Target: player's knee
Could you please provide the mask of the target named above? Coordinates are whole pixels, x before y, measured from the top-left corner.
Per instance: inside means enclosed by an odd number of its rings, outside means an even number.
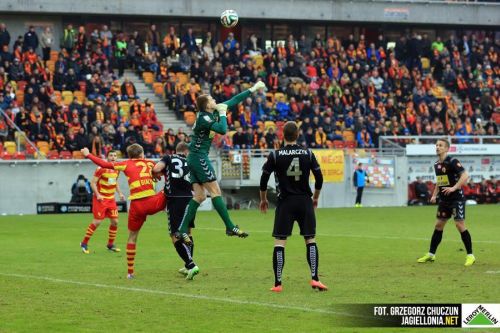
[[[94,220],[93,223],[97,228],[102,222],[102,220]]]
[[[455,224],[458,231],[462,232],[466,230],[466,227],[464,221],[456,221],[456,223]]]
[[[204,193],[196,193],[194,196],[194,200],[198,202],[198,203],[202,203],[206,198],[206,194]]]
[[[129,234],[128,243],[136,243],[138,234],[138,231],[129,231]]]
[[[436,230],[441,231],[443,230],[446,223],[446,220],[442,220],[440,219],[436,221],[435,228]]]
[[[118,219],[111,219],[110,222],[111,226],[118,226]]]
[[[316,242],[315,237],[316,236],[304,236],[305,243],[308,244],[314,243]]]
[[[275,240],[274,245],[277,246],[285,247],[287,239],[287,237],[281,237],[277,236],[279,237],[275,237]]]

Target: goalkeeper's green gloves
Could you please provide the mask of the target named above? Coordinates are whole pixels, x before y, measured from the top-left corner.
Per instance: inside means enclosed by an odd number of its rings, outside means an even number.
[[[219,116],[222,117],[227,117],[226,114],[228,107],[226,104],[218,104],[216,105],[216,109],[219,113]]]
[[[250,88],[249,89],[250,92],[253,93],[260,89],[265,88],[266,88],[266,86],[264,82],[260,81],[259,81]]]

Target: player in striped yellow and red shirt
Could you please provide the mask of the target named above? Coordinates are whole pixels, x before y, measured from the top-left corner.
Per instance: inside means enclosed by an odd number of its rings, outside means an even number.
[[[98,167],[95,172],[91,183],[91,187],[93,191],[93,197],[92,210],[94,217],[93,221],[88,227],[84,238],[80,244],[83,253],[89,254],[88,246],[88,242],[94,232],[99,226],[105,218],[110,218],[110,224],[108,232],[108,240],[107,247],[110,251],[117,252],[121,250],[114,245],[118,226],[118,211],[115,199],[115,192],[119,194],[120,200],[126,200],[118,185],[117,180],[119,175],[119,171],[112,169]],[[117,158],[116,152],[110,151],[107,156],[108,162],[115,162]]]
[[[130,192],[130,208],[128,218],[128,223],[129,235],[127,244],[128,278],[134,278],[134,265],[136,250],[136,243],[138,234],[148,215],[153,215],[165,209],[167,201],[167,198],[163,191],[156,193],[155,188],[155,181],[152,174],[152,170],[155,164],[153,161],[144,159],[144,149],[138,144],[131,144],[127,149],[127,153],[130,159],[122,162],[108,162],[97,157],[91,154],[87,148],[81,150],[82,154],[101,167],[121,171],[127,176]]]

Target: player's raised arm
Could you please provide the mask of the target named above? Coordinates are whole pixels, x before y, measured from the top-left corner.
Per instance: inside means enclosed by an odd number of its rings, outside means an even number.
[[[226,134],[227,130],[227,115],[226,115],[228,107],[226,104],[216,104],[216,109],[219,113],[219,120],[210,124],[210,130],[222,135]]]
[[[125,169],[126,165],[125,163],[115,162],[109,162],[98,157],[90,153],[88,148],[84,148],[80,150],[83,155],[87,158],[89,159],[95,164],[103,168],[118,170],[122,171]]]
[[[230,108],[237,105],[241,102],[242,102],[253,93],[260,89],[265,88],[266,86],[264,82],[260,81],[259,81],[250,88],[233,97],[229,100],[222,103],[226,105]]]

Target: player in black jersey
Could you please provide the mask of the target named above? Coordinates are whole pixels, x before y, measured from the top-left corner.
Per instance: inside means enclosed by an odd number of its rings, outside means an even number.
[[[476,261],[472,251],[472,242],[470,234],[465,225],[465,198],[461,187],[466,183],[469,177],[460,162],[455,158],[448,156],[450,145],[446,139],[439,139],[436,143],[436,153],[439,159],[435,162],[434,166],[437,182],[430,201],[434,203],[438,200],[437,220],[435,225],[435,229],[431,239],[430,249],[427,254],[417,260],[420,263],[431,262],[435,261],[435,254],[438,246],[441,241],[444,227],[449,218],[454,215],[455,224],[460,234],[467,252],[465,266],[470,266]]]
[[[309,149],[305,149],[297,144],[297,139],[299,131],[296,122],[287,122],[283,129],[285,146],[277,150],[271,152],[264,166],[260,182],[260,208],[263,213],[267,211],[269,204],[267,198],[267,186],[270,176],[274,171],[278,201],[275,213],[273,236],[275,240],[273,255],[273,267],[275,278],[275,283],[271,291],[282,292],[282,273],[285,261],[285,247],[287,238],[291,235],[294,222],[297,221],[300,229],[300,234],[304,237],[307,251],[307,260],[310,267],[312,279],[309,284],[315,289],[326,291],[327,287],[319,281],[318,272],[319,255],[315,239],[316,229],[316,221],[314,209],[316,207],[322,186],[323,178],[320,167],[314,155]],[[309,178],[311,171],[316,179],[314,195],[309,185]]]
[[[194,244],[192,234],[192,228],[194,228],[194,221],[191,221],[189,228],[189,237],[192,241],[188,244],[184,243],[174,235],[178,228],[181,222],[187,206],[192,197],[192,187],[189,177],[189,170],[186,159],[189,149],[188,144],[181,142],[176,147],[176,153],[171,155],[166,155],[157,163],[153,169],[154,174],[159,174],[163,173],[165,180],[165,186],[164,191],[168,198],[167,202],[168,222],[169,232],[175,248],[179,256],[184,261],[185,266],[179,270],[180,273],[186,275],[186,279],[192,280],[195,275],[199,273],[199,269],[193,261],[193,256]]]

